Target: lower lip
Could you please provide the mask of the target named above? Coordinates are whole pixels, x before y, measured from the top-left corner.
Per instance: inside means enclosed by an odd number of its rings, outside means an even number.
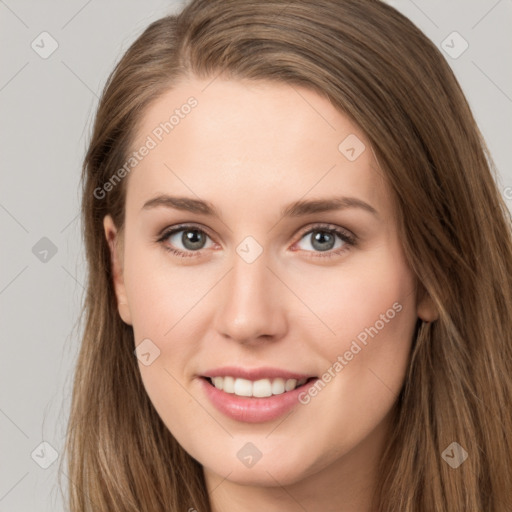
[[[202,385],[207,396],[214,406],[223,414],[235,420],[248,423],[260,423],[274,420],[285,414],[299,403],[298,397],[301,393],[306,392],[309,387],[315,383],[317,379],[312,380],[292,391],[285,392],[281,394],[263,398],[247,397],[241,397],[231,393],[227,393],[218,389],[207,381],[205,378],[200,378]]]

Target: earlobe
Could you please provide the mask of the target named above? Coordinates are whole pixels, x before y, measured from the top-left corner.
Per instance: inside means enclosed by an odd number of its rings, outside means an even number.
[[[113,283],[117,300],[119,314],[122,320],[128,325],[132,325],[131,314],[126,292],[124,280],[124,271],[122,263],[122,252],[119,247],[122,242],[115,225],[110,215],[105,215],[103,222],[104,230],[106,239],[109,246],[110,254],[110,261],[113,278]]]
[[[438,319],[439,314],[429,294],[423,289],[419,299],[417,303],[417,316],[422,320],[426,322],[432,322]]]

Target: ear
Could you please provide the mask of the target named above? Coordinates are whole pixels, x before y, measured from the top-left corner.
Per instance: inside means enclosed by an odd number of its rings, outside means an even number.
[[[114,286],[117,300],[119,315],[126,324],[132,325],[131,314],[124,282],[123,263],[123,250],[119,248],[123,244],[114,223],[110,215],[105,215],[103,222],[105,234],[110,250],[111,264]]]
[[[427,291],[426,291],[422,285],[419,285],[419,291],[417,297],[417,316],[422,320],[426,322],[431,322],[438,319],[439,315],[436,307]]]

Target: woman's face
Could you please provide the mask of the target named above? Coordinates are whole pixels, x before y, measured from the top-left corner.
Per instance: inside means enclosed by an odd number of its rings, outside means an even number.
[[[133,327],[139,366],[145,389],[164,423],[184,449],[204,466],[206,474],[238,483],[289,485],[330,469],[340,476],[370,467],[384,446],[391,410],[402,385],[417,317],[432,319],[429,304],[416,301],[415,281],[402,252],[391,194],[364,134],[324,98],[307,89],[277,83],[216,80],[188,79],[160,98],[145,112],[134,147],[136,161],[127,178],[126,215],[121,251],[113,249],[116,290],[121,318]],[[103,223],[108,240],[116,239],[115,226],[108,215]]]

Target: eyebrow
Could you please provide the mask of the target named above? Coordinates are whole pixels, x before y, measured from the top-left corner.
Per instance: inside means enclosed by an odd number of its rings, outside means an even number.
[[[341,210],[349,208],[360,208],[377,217],[380,216],[375,208],[362,200],[354,197],[342,197],[329,198],[312,200],[300,200],[292,203],[284,207],[281,211],[281,217],[298,217],[316,213]],[[159,195],[147,201],[146,201],[141,210],[147,210],[159,207],[165,207],[200,214],[212,216],[221,219],[220,213],[214,205],[207,201],[180,196]]]

